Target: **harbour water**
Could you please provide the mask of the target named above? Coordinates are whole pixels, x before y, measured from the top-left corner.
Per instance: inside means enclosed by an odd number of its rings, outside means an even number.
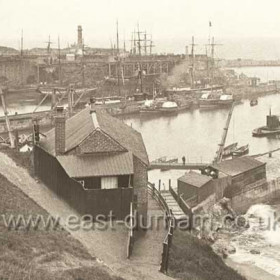
[[[139,115],[131,117],[125,117],[124,121],[140,132],[141,132],[151,161],[163,156],[176,157],[181,161],[182,156],[186,156],[186,161],[193,162],[212,162],[218,148],[226,121],[229,109],[202,110],[198,109],[188,111],[172,116],[147,116]],[[235,106],[231,121],[229,128],[226,144],[238,142],[239,146],[249,144],[250,154],[252,155],[266,152],[280,147],[280,140],[276,138],[256,138],[252,137],[252,129],[266,124],[266,117],[271,107],[272,113],[280,114],[280,94],[259,97],[257,106],[251,107],[249,100],[244,100],[243,103]],[[167,171],[163,172],[157,171],[153,171],[149,173],[151,181],[157,183],[160,177],[167,187],[168,179],[172,179],[172,184],[176,186],[176,179],[185,171]]]
[[[141,115],[126,116],[122,119],[142,134],[150,160],[165,156],[172,157],[178,157],[179,162],[184,155],[188,162],[206,162],[210,163],[213,159],[218,148],[229,109],[221,109],[207,110],[193,109],[174,115],[165,116]],[[274,138],[252,138],[252,129],[266,124],[266,116],[271,108],[273,114],[280,114],[280,94],[274,94],[258,98],[258,105],[251,108],[249,100],[245,100],[240,104],[235,106],[228,133],[226,144],[237,142],[241,146],[249,143],[250,155],[266,152],[280,147],[280,139]],[[273,231],[263,231],[263,225],[251,228],[231,237],[233,243],[237,250],[236,254],[230,256],[231,260],[237,264],[249,265],[263,270],[275,276],[280,278],[280,229]],[[42,97],[35,92],[19,95],[7,95],[8,108],[10,113],[32,112]],[[243,72],[249,76],[258,76],[263,81],[274,79],[280,79],[280,67],[252,67],[250,68],[240,68],[236,69],[239,73]],[[164,171],[154,170],[149,173],[149,181],[156,183],[161,179],[162,188],[167,188],[169,179],[171,179],[172,185],[176,186],[178,177],[186,171]],[[270,215],[275,210],[280,216],[280,205],[255,205],[250,208],[247,213],[249,219],[254,225],[256,218]],[[50,108],[50,100],[47,100],[38,110],[45,110]],[[260,254],[252,255],[250,249],[260,249]],[[0,107],[0,115],[3,115],[2,107]]]
[[[280,78],[280,67],[277,66],[273,67],[269,67],[263,66],[265,67],[247,67],[233,68],[237,74],[239,74],[243,73],[248,76],[251,77],[257,77],[261,79],[261,82],[267,82],[271,80],[279,80]]]

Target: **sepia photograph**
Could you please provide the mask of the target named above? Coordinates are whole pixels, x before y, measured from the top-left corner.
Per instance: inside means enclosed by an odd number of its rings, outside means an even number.
[[[0,280],[276,280],[280,280],[280,5],[279,0],[102,0],[0,0]]]

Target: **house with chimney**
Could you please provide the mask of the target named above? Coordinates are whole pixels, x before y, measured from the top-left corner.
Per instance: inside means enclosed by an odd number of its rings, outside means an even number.
[[[54,119],[54,128],[45,134],[34,146],[34,164],[35,174],[54,192],[82,215],[88,214],[94,217],[101,214],[107,216],[111,212],[116,219],[122,220],[129,214],[131,201],[135,202],[138,213],[145,218],[147,214],[147,186],[148,180],[147,169],[149,162],[145,146],[141,134],[117,119],[111,116],[104,111],[89,106],[67,120],[63,110],[58,110]]]

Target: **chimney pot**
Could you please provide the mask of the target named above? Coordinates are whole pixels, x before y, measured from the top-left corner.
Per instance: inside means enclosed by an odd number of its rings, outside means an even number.
[[[61,114],[64,112],[64,107],[62,106],[57,106],[56,109],[56,113]]]
[[[95,100],[96,102],[95,98],[91,97],[90,100],[90,111],[91,113],[96,111],[95,108]]]

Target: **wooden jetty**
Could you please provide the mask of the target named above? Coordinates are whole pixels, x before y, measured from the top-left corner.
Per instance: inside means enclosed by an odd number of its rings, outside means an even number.
[[[189,170],[202,170],[206,168],[211,164],[209,163],[190,163],[186,162],[185,164],[181,163],[173,162],[172,163],[168,162],[151,162],[148,168],[150,170],[158,169],[167,170]]]

